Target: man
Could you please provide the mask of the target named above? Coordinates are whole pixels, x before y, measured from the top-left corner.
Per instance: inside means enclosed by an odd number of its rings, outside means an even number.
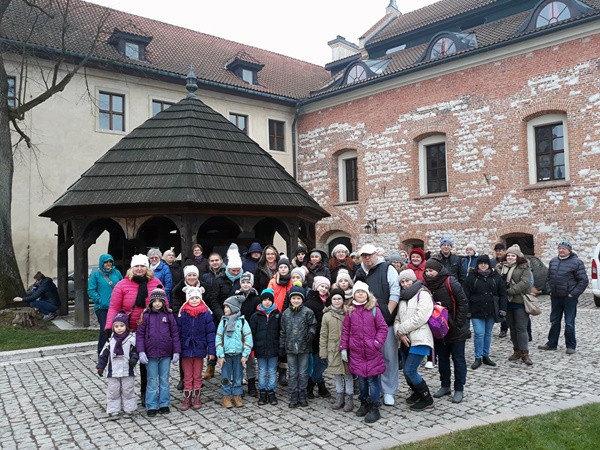
[[[558,256],[552,259],[549,264],[548,277],[551,299],[550,328],[547,343],[537,347],[542,350],[557,350],[563,313],[565,318],[565,333],[566,353],[570,355],[576,353],[576,343],[575,322],[578,299],[588,286],[588,279],[585,267],[583,263],[572,250],[572,246],[569,241],[563,240],[558,245]]]
[[[501,243],[498,243],[494,246],[495,258],[491,259],[490,264],[490,269],[495,269],[498,263],[503,260],[506,254],[506,249],[505,245]],[[500,329],[499,337],[503,338],[507,336],[508,329],[508,325],[505,317],[501,322]]]
[[[245,258],[243,262],[242,270],[245,274],[245,272],[255,273],[258,267],[258,263],[262,255],[263,250],[261,246],[258,242],[253,242],[248,249],[245,255]]]
[[[460,257],[452,253],[453,242],[451,238],[447,236],[441,237],[440,246],[440,252],[437,256],[449,273],[449,274],[457,279],[462,286],[466,277],[466,272],[462,266]]]
[[[29,295],[25,297],[16,297],[12,300],[15,302],[28,302],[30,307],[37,309],[40,313],[44,314],[43,320],[52,320],[56,318],[58,314],[57,312],[60,306],[60,301],[57,289],[51,278],[47,277],[39,271],[34,276],[35,283],[33,292]]]
[[[201,286],[205,288],[206,298],[209,299],[218,297],[218,293],[214,291],[218,289],[217,278],[225,273],[226,267],[223,263],[222,257],[218,252],[214,252],[209,255],[209,271],[202,276]],[[203,377],[203,379],[208,379],[213,378],[216,364],[216,360],[213,359],[208,361]],[[217,327],[222,315],[222,309],[218,318],[213,314],[213,318]]]
[[[394,397],[398,388],[398,372],[399,368],[398,355],[398,342],[393,329],[397,306],[400,296],[400,288],[398,282],[398,274],[395,268],[390,264],[385,262],[384,258],[377,255],[377,248],[371,244],[366,244],[360,249],[361,264],[356,273],[355,281],[363,281],[369,286],[369,290],[373,293],[377,300],[379,308],[388,326],[388,335],[382,351],[386,364],[386,370],[381,376],[381,391],[383,395],[384,404],[390,406],[394,404]]]

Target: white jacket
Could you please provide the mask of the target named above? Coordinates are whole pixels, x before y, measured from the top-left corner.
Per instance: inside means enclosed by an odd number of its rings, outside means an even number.
[[[407,301],[401,298],[398,307],[398,313],[395,320],[394,327],[394,332],[404,335],[408,335],[412,346],[423,345],[433,348],[434,342],[433,336],[429,327],[428,322],[433,310],[433,301],[431,295],[427,289],[421,288],[417,294]]]

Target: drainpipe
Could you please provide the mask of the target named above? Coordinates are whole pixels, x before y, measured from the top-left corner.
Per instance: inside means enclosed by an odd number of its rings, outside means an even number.
[[[299,115],[300,107],[300,103],[298,102],[296,103],[295,114],[294,119],[292,125],[292,146],[293,168],[293,175],[298,182],[297,177],[297,155],[296,132],[296,126]]]

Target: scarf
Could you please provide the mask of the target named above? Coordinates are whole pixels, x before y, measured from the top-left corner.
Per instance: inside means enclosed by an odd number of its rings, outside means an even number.
[[[420,267],[423,263],[423,261],[419,262],[421,263],[415,264],[412,262],[408,263],[408,265],[407,267],[411,269],[419,269]]]
[[[269,308],[264,308],[261,303],[257,306],[257,310],[262,312],[266,314],[267,316],[267,318],[274,309],[275,311],[276,306],[274,302]]]
[[[182,307],[180,312],[184,312],[188,314],[192,317],[195,318],[200,314],[206,312],[208,309],[204,301],[201,301],[199,305],[195,306],[192,306],[186,301]]]
[[[331,312],[335,314],[342,315],[346,314],[344,308],[338,309],[331,306],[330,309]]]
[[[448,276],[447,272],[445,270],[444,273],[438,273],[436,276],[432,277],[425,277],[425,284],[427,288],[431,291],[434,291],[441,287],[445,282],[445,281]]]
[[[402,290],[400,298],[403,300],[409,300],[415,296],[422,287],[423,289],[423,285],[421,281],[415,281],[411,286],[406,289]]]
[[[325,304],[329,298],[330,297],[326,296],[319,295],[320,298],[323,304]]]
[[[361,303],[360,303],[355,300],[352,301],[352,304],[356,306],[362,306],[366,305],[367,301],[368,303],[368,297],[367,300],[365,302]]]
[[[159,263],[158,263],[155,265],[150,265],[150,267],[153,271],[157,269],[156,268],[160,265],[160,260]]]
[[[124,355],[124,353],[122,345],[124,340],[129,336],[130,332],[131,331],[127,330],[125,332],[119,335],[120,334],[113,333],[112,337],[113,337],[115,341],[114,352],[114,356],[119,356]]]
[[[226,316],[223,317],[227,318],[227,323],[225,327],[225,334],[230,337],[232,336],[235,329],[237,319],[240,317],[240,312]]]
[[[307,265],[307,267],[311,272],[315,271],[315,272],[319,270],[322,266],[322,262],[321,261],[317,262],[319,263],[313,264],[309,262]]]
[[[196,256],[194,257],[194,261],[199,264],[201,264],[203,260],[203,255],[199,255],[201,256]]]
[[[226,269],[225,272],[226,275],[229,280],[233,283],[240,278],[243,274],[241,270],[240,271],[238,275],[234,276],[230,274],[229,270]]]
[[[491,275],[492,271],[491,269],[481,270],[477,269],[477,272],[486,279]]]
[[[148,296],[148,278],[145,276],[138,276],[134,275],[131,280],[140,285],[139,286],[137,294],[135,303],[135,307],[145,308],[146,304],[146,299]]]
[[[286,286],[288,285],[291,279],[291,273],[289,273],[286,275],[282,275],[278,273],[277,274],[276,279],[276,283],[277,285]]]

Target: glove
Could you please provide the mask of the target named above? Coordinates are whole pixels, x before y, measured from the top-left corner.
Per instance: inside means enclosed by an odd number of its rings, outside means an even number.
[[[137,359],[131,358],[129,361],[129,367],[133,369],[136,365],[137,363]]]
[[[112,333],[112,329],[108,329],[110,330],[105,330],[105,334],[107,342],[109,340],[110,340]]]
[[[178,353],[174,353],[172,359],[172,363],[175,364],[179,361],[180,357],[180,354]]]
[[[308,345],[312,344],[313,338],[314,338],[314,334],[312,333],[308,333],[307,337],[306,338],[306,342]]]
[[[500,310],[498,313],[499,316],[503,318],[505,318],[507,314],[505,311]]]
[[[281,357],[285,356],[286,352],[285,353],[285,349],[284,347],[280,347],[279,351],[278,353],[280,357]]]
[[[97,373],[99,377],[103,377],[103,375],[104,369],[97,369]]]
[[[139,355],[139,360],[141,364],[148,364],[148,358],[145,352],[140,352]]]
[[[345,362],[348,362],[348,354],[346,349],[345,349],[341,351],[342,360]]]
[[[321,364],[325,366],[328,366],[328,358],[321,358]]]

